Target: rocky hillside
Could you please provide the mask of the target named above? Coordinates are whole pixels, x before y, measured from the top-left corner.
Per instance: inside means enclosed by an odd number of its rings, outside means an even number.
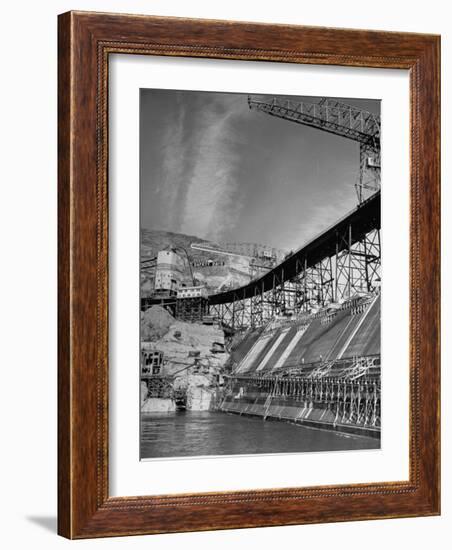
[[[169,247],[183,247],[187,252],[191,262],[194,262],[193,273],[197,283],[204,283],[208,288],[210,292],[215,292],[244,285],[250,281],[249,268],[249,259],[238,256],[229,256],[196,250],[191,248],[191,243],[205,243],[215,246],[214,243],[193,236],[165,231],[141,229],[141,260],[155,257],[159,251]],[[141,288],[142,296],[146,296],[153,292],[153,270],[149,270],[141,272]],[[225,265],[207,266],[208,260]],[[189,271],[187,267],[186,284],[191,284]]]
[[[189,248],[193,242],[199,243],[206,242],[206,241],[197,237],[183,234],[157,230],[141,229],[141,253],[142,259],[147,259],[145,258],[156,256],[159,250],[162,250],[170,246],[175,247],[182,247],[186,249],[192,259],[209,259],[209,254]]]

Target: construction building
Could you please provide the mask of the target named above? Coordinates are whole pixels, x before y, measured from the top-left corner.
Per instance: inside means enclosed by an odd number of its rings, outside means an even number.
[[[141,347],[141,378],[160,374],[162,369],[163,363],[163,353],[157,350],[155,350],[152,344],[147,342],[142,342]]]
[[[177,291],[176,312],[176,317],[180,320],[188,322],[202,322],[204,317],[208,314],[208,293],[205,286],[192,286],[181,288]]]
[[[159,251],[157,256],[155,272],[155,278],[154,289],[156,293],[168,293],[171,295],[175,295],[182,283],[185,272],[185,268],[184,259],[174,250],[169,249]]]

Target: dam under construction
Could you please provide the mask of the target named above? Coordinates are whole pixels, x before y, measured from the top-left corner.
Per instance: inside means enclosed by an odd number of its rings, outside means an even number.
[[[165,346],[153,345],[160,350],[158,371],[150,369],[150,352],[143,351],[142,380],[150,397],[168,399],[174,403],[172,410],[197,410],[187,405],[187,389],[173,384],[181,370],[188,375],[204,375],[208,381],[197,388],[188,391],[189,401],[208,399],[200,409],[295,423],[306,426],[379,439],[381,427],[381,398],[380,325],[381,307],[379,226],[380,196],[378,192],[320,235],[290,255],[259,278],[252,280],[243,287],[212,294],[159,296],[143,299],[143,310],[161,307],[174,320],[172,342],[188,358],[175,363],[181,368],[170,370],[164,367]],[[194,342],[196,326],[202,335],[208,335],[208,342]],[[189,332],[186,348],[181,348],[184,331]],[[208,352],[199,351],[203,346],[209,348]]]
[[[152,251],[142,259],[142,270],[152,277],[151,291],[141,297],[142,333],[141,365],[142,457],[261,453],[379,448],[381,432],[381,356],[380,333],[381,305],[381,222],[379,117],[327,99],[311,108],[308,103],[296,106],[281,101],[265,102],[247,98],[250,109],[326,131],[358,142],[360,149],[360,177],[357,185],[358,205],[297,249],[286,253],[258,245],[190,240],[188,245],[176,244]],[[202,433],[210,433],[211,443],[206,448]],[[278,436],[278,425],[287,438],[284,444]],[[228,284],[216,284],[223,273]],[[218,434],[219,427],[229,433],[222,438]]]

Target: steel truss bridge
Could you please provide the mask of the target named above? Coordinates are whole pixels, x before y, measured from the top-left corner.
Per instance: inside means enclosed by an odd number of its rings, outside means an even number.
[[[209,314],[215,316],[223,325],[235,331],[244,329],[264,326],[277,315],[294,315],[305,312],[312,312],[329,304],[338,304],[357,295],[374,291],[380,284],[380,268],[381,264],[380,241],[381,218],[380,214],[381,194],[377,192],[358,206],[351,212],[331,227],[290,255],[285,260],[268,272],[244,286],[209,296]]]

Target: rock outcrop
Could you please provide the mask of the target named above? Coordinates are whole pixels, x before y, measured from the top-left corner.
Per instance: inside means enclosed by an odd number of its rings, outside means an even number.
[[[168,332],[169,328],[174,321],[173,317],[167,310],[160,306],[155,305],[142,312],[141,313],[141,340],[144,342],[153,342],[158,340],[164,336]]]
[[[191,410],[208,410],[214,405],[219,385],[222,383],[222,373],[229,356],[224,350],[224,332],[219,326],[184,322],[175,320],[162,307],[154,306],[145,312],[142,318],[142,331],[144,326],[146,342],[150,342],[154,350],[163,352],[163,363],[161,375],[173,377],[173,390],[186,395],[186,409]],[[142,411],[151,413],[151,407],[158,407],[158,400],[142,399]]]
[[[148,413],[163,412],[163,413],[176,411],[176,407],[175,403],[173,399],[165,398],[147,398],[141,407],[141,412]]]

